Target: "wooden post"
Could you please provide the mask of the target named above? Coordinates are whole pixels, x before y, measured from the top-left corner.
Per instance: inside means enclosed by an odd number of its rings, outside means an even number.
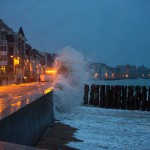
[[[88,101],[89,97],[88,99],[89,92],[90,88],[89,90],[89,85],[85,84],[84,87],[84,97],[83,98],[84,102],[82,103],[87,104],[88,104]]]
[[[120,109],[121,107],[121,86],[116,86],[116,109]]]
[[[105,108],[110,108],[111,106],[111,94],[110,85],[107,85],[106,88],[106,95],[105,104]]]
[[[105,107],[105,85],[101,85],[100,88],[100,107]]]
[[[146,86],[142,86],[142,97],[141,110],[144,111],[147,109],[147,90]]]
[[[149,86],[148,96],[147,109],[147,111],[150,111],[150,88]]]
[[[140,110],[140,105],[141,101],[140,97],[141,93],[141,87],[140,86],[136,86],[135,89],[135,110]]]
[[[111,105],[112,103],[111,108],[116,108],[117,103],[116,96],[116,86],[112,86],[111,90],[112,94],[112,101]]]
[[[131,110],[134,110],[135,102],[135,96],[134,95],[135,91],[135,87],[133,86],[131,86],[130,101],[131,99]]]
[[[98,106],[99,104],[99,85],[95,85],[94,88],[94,98],[93,102],[94,106]]]
[[[94,86],[96,85],[92,84],[91,87],[90,93],[90,97],[89,104],[93,105],[94,95]]]
[[[127,105],[126,101],[127,99],[127,86],[122,86],[121,88],[122,92],[121,103],[121,107],[122,109],[126,109]]]
[[[134,86],[128,86],[128,94],[127,105],[127,109],[132,110],[133,110],[134,106]]]

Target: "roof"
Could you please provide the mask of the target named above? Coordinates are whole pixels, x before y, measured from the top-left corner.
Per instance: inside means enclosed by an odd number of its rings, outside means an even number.
[[[9,26],[4,23],[2,19],[0,19],[0,27],[3,28],[4,28],[8,31],[10,31],[14,33],[14,32]]]
[[[25,37],[22,27],[19,28],[19,33],[24,37]]]

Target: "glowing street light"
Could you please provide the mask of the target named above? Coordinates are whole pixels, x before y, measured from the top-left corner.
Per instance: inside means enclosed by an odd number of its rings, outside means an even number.
[[[45,71],[47,75],[48,74],[53,74],[57,73],[57,71],[53,69],[50,69]]]

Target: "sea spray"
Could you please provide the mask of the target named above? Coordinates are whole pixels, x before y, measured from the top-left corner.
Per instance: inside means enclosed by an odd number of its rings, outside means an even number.
[[[87,77],[85,69],[85,66],[86,64],[82,55],[78,52],[72,48],[67,47],[63,49],[62,49],[59,54],[56,58],[54,65],[54,68],[61,74],[58,74],[53,84],[54,90],[54,105],[55,111],[62,112],[64,113],[69,112],[81,104],[83,100],[83,89],[85,82],[86,84]],[[60,68],[63,68],[62,71]],[[65,71],[63,71],[64,68]]]

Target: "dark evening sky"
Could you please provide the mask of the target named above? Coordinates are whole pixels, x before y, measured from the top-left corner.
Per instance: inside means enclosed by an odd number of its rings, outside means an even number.
[[[113,66],[124,64],[139,65],[144,65],[150,68],[150,0],[42,0],[0,0],[0,18],[10,27],[16,32],[18,31],[20,26],[23,27],[26,38],[33,48],[37,48],[39,51],[56,52],[67,46],[74,48],[83,54],[85,50],[89,61],[95,61],[105,63],[108,65]]]

